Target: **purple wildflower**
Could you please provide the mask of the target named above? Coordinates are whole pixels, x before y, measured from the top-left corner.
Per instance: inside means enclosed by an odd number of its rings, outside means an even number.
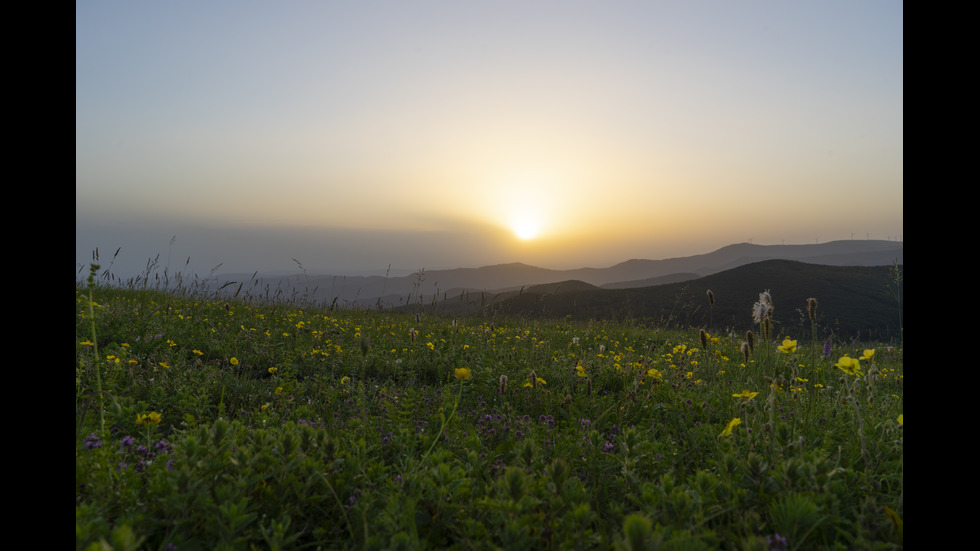
[[[786,538],[775,532],[774,535],[769,537],[769,543],[771,551],[783,551],[787,547],[788,543]]]
[[[86,448],[91,449],[96,448],[100,448],[102,445],[101,441],[97,434],[94,432],[87,436],[84,443]]]

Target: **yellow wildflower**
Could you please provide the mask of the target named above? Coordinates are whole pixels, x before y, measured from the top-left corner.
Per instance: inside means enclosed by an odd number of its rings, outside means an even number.
[[[195,355],[200,356],[204,355],[202,351],[198,349],[194,349],[192,352]]]
[[[758,392],[752,392],[746,389],[740,393],[731,395],[734,397],[738,398],[751,399],[758,395]]]
[[[867,361],[872,359],[874,355],[875,351],[875,349],[866,349],[863,351],[863,355],[858,359]]]
[[[734,428],[741,423],[741,419],[736,417],[731,420],[726,427],[719,436],[726,437],[730,436]]]
[[[535,381],[537,384],[545,385],[548,383],[542,378],[538,377],[534,377],[534,382],[530,380],[527,381],[523,386],[526,388],[532,388],[535,386],[534,383]]]
[[[239,359],[238,361],[237,357],[231,357],[229,361],[229,363],[233,366],[237,366],[239,363]]]
[[[837,367],[846,373],[856,376],[860,376],[863,374],[860,368],[860,363],[858,359],[853,359],[845,355],[837,361],[836,367]]]
[[[778,350],[785,353],[791,353],[796,351],[797,345],[797,341],[786,338],[782,343],[782,345],[777,347]]]
[[[161,415],[154,411],[147,414],[137,414],[136,419],[136,424],[139,425],[160,424],[161,420]]]
[[[899,414],[897,418],[897,421],[900,426],[903,426],[903,414]]]
[[[656,369],[651,369],[647,371],[647,376],[658,380],[662,380],[662,374]]]
[[[468,368],[455,368],[454,374],[457,379],[464,380],[468,380],[471,375],[471,370]]]

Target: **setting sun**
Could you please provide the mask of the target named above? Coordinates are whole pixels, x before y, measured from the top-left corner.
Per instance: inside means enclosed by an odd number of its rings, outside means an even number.
[[[522,240],[529,240],[535,238],[539,233],[539,226],[532,221],[524,220],[515,223],[512,228],[515,235]]]

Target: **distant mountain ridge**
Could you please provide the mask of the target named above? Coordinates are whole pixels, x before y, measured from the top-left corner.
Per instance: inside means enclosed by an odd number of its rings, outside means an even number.
[[[312,300],[348,307],[394,307],[407,304],[426,303],[463,294],[493,296],[530,286],[568,281],[578,281],[592,285],[613,288],[635,288],[698,278],[759,261],[780,259],[835,266],[886,266],[896,261],[903,263],[903,242],[875,240],[846,240],[817,244],[787,245],[758,245],[747,243],[730,245],[705,254],[659,260],[632,259],[606,268],[587,267],[567,270],[546,269],[521,263],[501,264],[476,268],[461,268],[418,272],[414,275],[395,277],[373,276],[342,276],[299,274],[289,276],[257,277],[229,274],[217,276],[219,285],[228,282],[245,283],[246,292],[252,296],[283,294],[304,296]]]

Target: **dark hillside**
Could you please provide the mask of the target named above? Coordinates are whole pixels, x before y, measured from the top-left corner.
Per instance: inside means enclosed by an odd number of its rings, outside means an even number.
[[[529,292],[501,301],[495,311],[501,314],[539,317],[570,317],[574,319],[631,319],[659,324],[706,327],[712,319],[713,330],[744,330],[753,328],[752,307],[761,291],[769,290],[775,307],[774,316],[779,333],[802,337],[811,333],[805,312],[807,298],[818,298],[817,321],[822,335],[831,330],[838,335],[885,339],[898,336],[898,305],[888,288],[890,267],[826,266],[786,260],[769,260],[746,265],[691,281],[641,288],[571,292],[553,295]],[[717,300],[712,313],[705,293],[711,289]]]

